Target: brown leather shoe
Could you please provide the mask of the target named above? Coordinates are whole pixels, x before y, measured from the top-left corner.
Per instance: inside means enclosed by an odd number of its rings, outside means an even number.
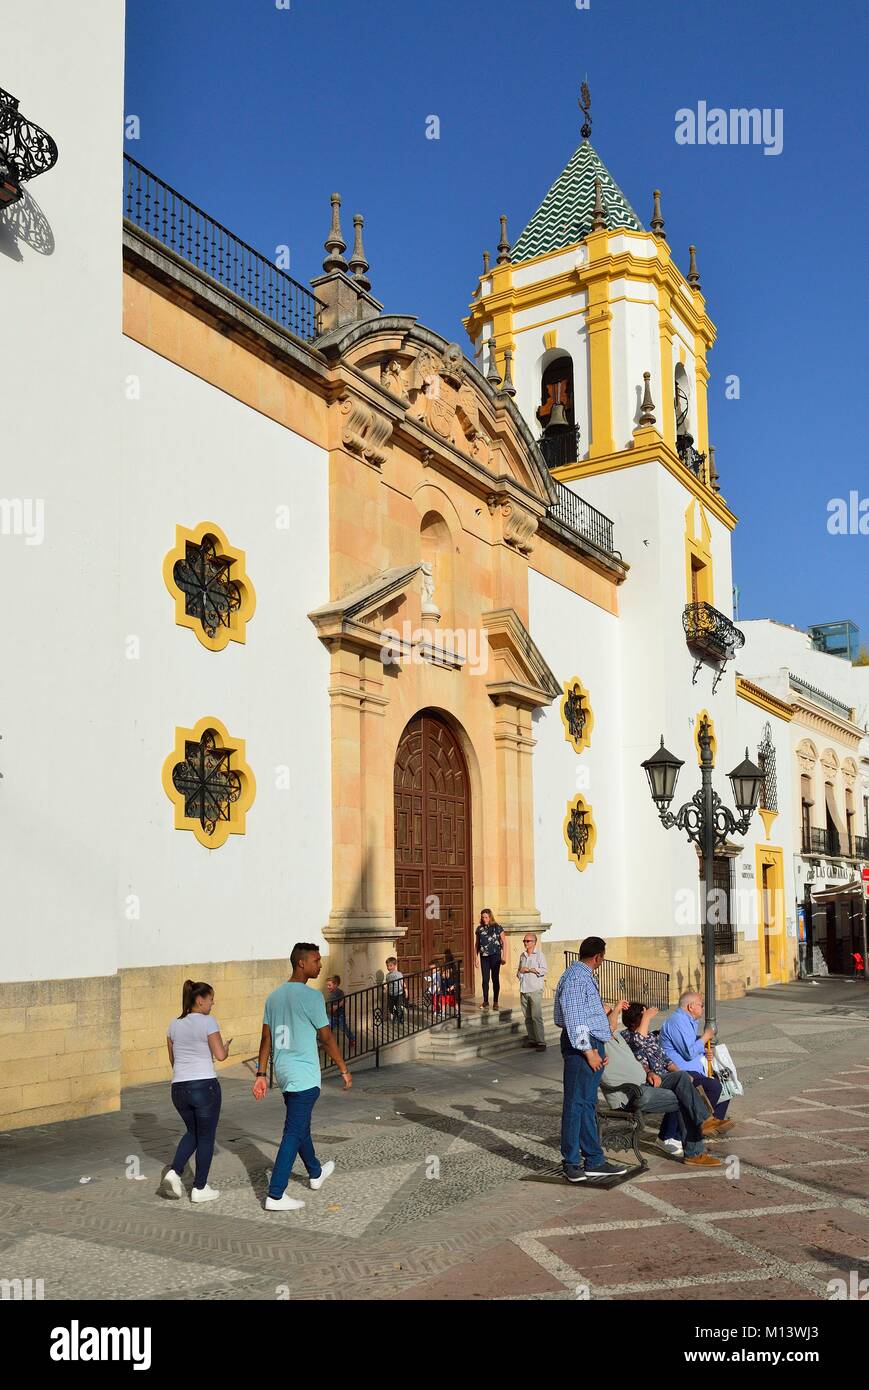
[[[701,1134],[705,1137],[718,1137],[727,1131],[732,1128],[733,1122],[728,1120],[720,1120],[713,1117],[703,1122],[701,1129]]]
[[[687,1156],[682,1159],[684,1165],[702,1167],[723,1166],[722,1160],[707,1153],[703,1153],[693,1156]]]

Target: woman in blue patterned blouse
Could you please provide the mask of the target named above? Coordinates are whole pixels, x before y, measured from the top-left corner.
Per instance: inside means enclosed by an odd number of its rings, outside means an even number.
[[[489,983],[491,978],[493,997],[493,1008],[498,1009],[500,986],[500,970],[506,955],[506,940],[501,927],[495,920],[491,910],[485,907],[480,914],[480,920],[475,933],[475,953],[479,959],[482,973],[483,1010],[488,1010]]]
[[[650,1035],[649,1024],[659,1012],[657,1008],[645,1006],[638,1002],[631,1002],[622,1013],[622,1021],[626,1025],[621,1034],[646,1070],[650,1084],[654,1084],[651,1076],[662,1077],[668,1072],[680,1070],[667,1057],[657,1035]],[[669,1151],[677,1156],[683,1147],[679,1136],[678,1115],[672,1111],[664,1114],[659,1131],[659,1139]]]

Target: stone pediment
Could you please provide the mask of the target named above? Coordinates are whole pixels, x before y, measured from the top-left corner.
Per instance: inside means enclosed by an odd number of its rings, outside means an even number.
[[[415,577],[422,570],[422,563],[418,562],[411,565],[394,567],[384,571],[342,597],[319,607],[308,614],[321,636],[339,630],[348,623],[362,627],[375,627],[387,620],[396,605],[405,595]]]
[[[553,486],[528,427],[508,394],[498,391],[464,355],[458,343],[449,343],[406,319],[382,317],[353,327],[341,341],[337,336],[330,346],[348,365],[360,370],[394,400],[404,413],[394,423],[420,427],[497,478],[507,476],[546,505],[554,499]]]
[[[512,609],[500,609],[483,615],[482,619],[494,668],[493,678],[486,684],[490,697],[496,704],[507,702],[533,708],[549,704],[561,694],[561,688],[554,674],[517,613]]]

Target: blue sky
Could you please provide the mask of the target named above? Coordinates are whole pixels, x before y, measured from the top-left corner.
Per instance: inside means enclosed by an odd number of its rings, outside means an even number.
[[[514,240],[579,142],[578,88],[587,72],[592,94],[594,144],[646,225],[651,214],[651,189],[661,187],[668,240],[684,270],[689,242],[697,243],[706,304],[720,335],[710,360],[710,428],[725,497],[741,519],[733,541],[741,617],[769,616],[799,625],[851,616],[869,643],[869,536],[827,534],[827,503],[837,497],[869,498],[865,437],[868,365],[862,352],[867,309],[862,250],[869,203],[865,173],[865,62],[869,25],[862,5],[750,0],[685,5],[681,0],[592,0],[587,11],[563,0],[291,0],[287,10],[270,0],[127,0],[126,111],[141,120],[141,137],[126,150],[267,255],[289,244],[292,274],[304,282],[320,271],[332,190],[342,192],[344,238],[362,211],[373,292],[390,312],[406,312],[466,347],[461,325],[486,247],[494,253],[502,211]],[[783,150],[771,157],[758,146],[677,145],[674,137],[677,109],[707,106],[783,109]],[[725,400],[724,377],[739,375],[740,399]],[[440,140],[425,139],[426,119],[440,119]]]

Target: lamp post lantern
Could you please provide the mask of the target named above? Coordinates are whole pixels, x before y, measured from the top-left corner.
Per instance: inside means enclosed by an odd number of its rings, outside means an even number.
[[[702,938],[704,961],[706,1026],[716,1031],[715,924],[712,906],[714,899],[714,862],[716,850],[723,848],[732,833],[746,834],[759,800],[763,777],[761,769],[746,757],[729,775],[739,816],[724,805],[712,786],[712,771],[714,763],[710,722],[704,714],[698,729],[698,742],[700,750],[701,788],[674,814],[670,811],[680,770],[684,763],[666,750],[662,736],[660,748],[642,764],[648,778],[652,797],[663,825],[668,829],[675,827],[684,831],[703,855],[705,886],[702,920]]]

